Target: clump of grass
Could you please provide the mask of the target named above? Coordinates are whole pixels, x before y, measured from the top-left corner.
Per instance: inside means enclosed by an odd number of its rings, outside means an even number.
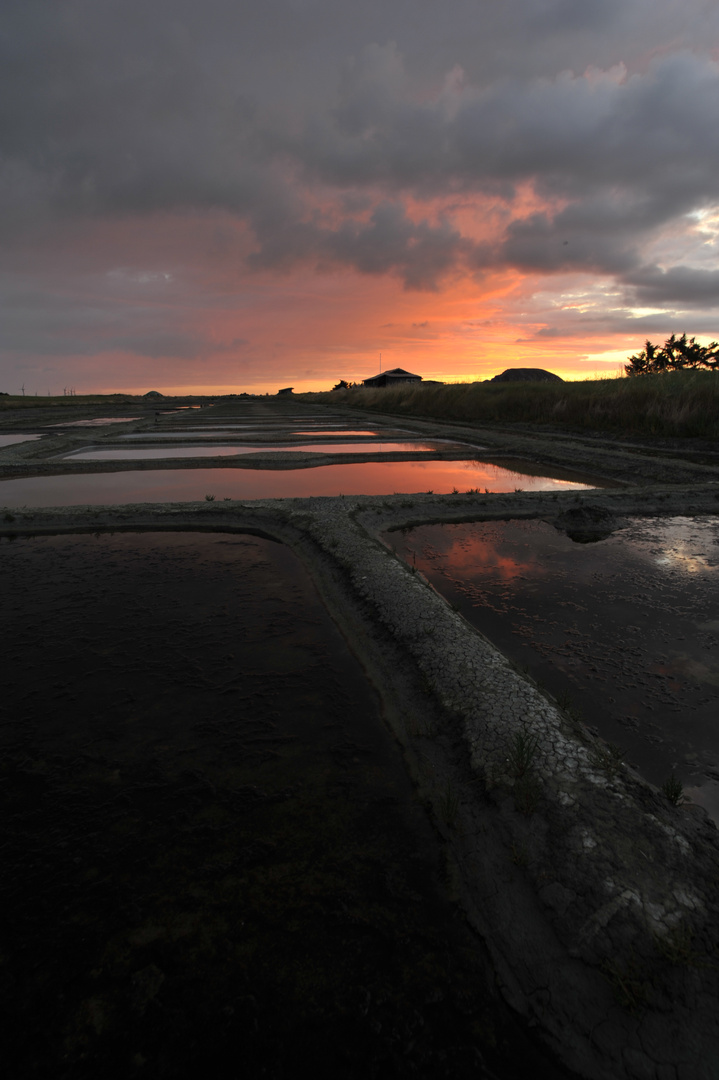
[[[563,690],[557,695],[556,700],[560,709],[567,711],[571,708],[573,702],[573,698],[571,694],[568,690]]]
[[[673,806],[680,806],[685,802],[685,797],[682,783],[673,772],[672,774],[662,785],[661,789],[664,795]]]
[[[624,759],[624,751],[616,744],[608,742],[598,744],[594,751],[594,756],[597,763],[600,767],[604,769],[612,776],[616,774]]]
[[[507,762],[509,774],[516,779],[520,779],[526,775],[532,767],[539,741],[538,736],[530,735],[525,729],[515,733],[509,745],[507,755]]]
[[[206,499],[204,500],[210,502],[215,501],[216,496],[213,494],[205,494],[204,498]]]
[[[685,924],[679,924],[664,935],[655,935],[655,940],[658,950],[666,961],[674,966],[694,966],[700,958],[693,946],[693,932],[691,927]]]
[[[511,846],[511,857],[513,864],[519,867],[526,867],[529,861],[527,849],[525,844],[513,842]]]
[[[515,781],[513,792],[515,807],[519,812],[527,816],[531,815],[538,805],[542,791],[542,786],[539,777],[533,772],[529,771]]]
[[[600,968],[610,984],[618,1005],[634,1015],[643,1011],[646,1006],[649,986],[634,956],[630,954],[628,961],[623,964],[616,960],[605,960]]]
[[[426,695],[429,696],[433,694],[435,690],[435,681],[425,674],[427,673],[422,672],[420,680],[421,691]]]
[[[460,802],[459,795],[453,784],[448,780],[442,792],[439,802],[441,814],[446,824],[450,826],[454,825],[458,814]]]
[[[4,515],[4,521],[9,523],[15,521],[15,517],[12,513],[8,512],[7,511]]]

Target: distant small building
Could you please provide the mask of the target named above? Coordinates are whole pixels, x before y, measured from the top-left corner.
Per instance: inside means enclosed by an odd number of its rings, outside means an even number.
[[[562,382],[565,381],[555,374],[543,369],[535,368],[510,368],[488,381],[491,382]]]
[[[154,391],[150,391],[143,395],[146,398],[162,398],[164,395],[159,392],[152,390]]]
[[[364,387],[384,387],[402,383],[422,383],[422,376],[414,374],[400,368],[395,368],[363,380]]]
[[[285,395],[292,394],[294,388],[292,387],[288,387],[290,388],[285,388],[278,390],[277,394],[280,395]]]

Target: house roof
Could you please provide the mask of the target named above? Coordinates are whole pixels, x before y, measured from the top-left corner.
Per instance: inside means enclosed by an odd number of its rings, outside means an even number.
[[[370,378],[379,378],[385,376],[409,376],[413,378],[421,379],[422,377],[398,367],[398,368],[391,369],[380,373]]]

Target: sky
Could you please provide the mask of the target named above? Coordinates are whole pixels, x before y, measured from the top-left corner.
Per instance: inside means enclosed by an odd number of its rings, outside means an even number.
[[[719,337],[719,4],[711,0],[395,0],[4,0],[0,14],[0,390],[11,393],[175,392],[188,393],[328,389],[338,380],[358,381],[395,366],[443,381],[481,381],[513,366],[540,366],[571,380],[615,375],[644,342],[684,331],[705,343]]]

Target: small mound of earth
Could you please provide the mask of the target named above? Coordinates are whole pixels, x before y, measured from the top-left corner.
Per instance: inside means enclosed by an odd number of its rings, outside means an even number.
[[[558,530],[565,532],[570,539],[578,543],[592,543],[606,538],[612,534],[622,523],[616,515],[607,509],[599,506],[587,505],[570,509],[559,515],[553,523]]]
[[[510,368],[489,380],[493,382],[564,382],[559,376],[544,369],[534,368]]]

